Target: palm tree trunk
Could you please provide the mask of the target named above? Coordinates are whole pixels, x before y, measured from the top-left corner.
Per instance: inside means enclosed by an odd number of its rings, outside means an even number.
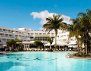
[[[86,48],[86,56],[89,52],[89,43],[87,39]]]
[[[85,45],[85,54],[87,55],[88,54],[87,45],[86,43]]]
[[[86,33],[86,39],[85,46],[86,56],[88,53],[88,33]]]
[[[55,35],[55,48],[57,45],[57,37]]]
[[[81,51],[82,53],[82,49],[80,45],[81,45],[80,42],[79,38],[77,41],[78,49],[79,54]]]
[[[85,53],[87,56],[88,52],[87,47],[87,42],[84,42],[85,46]]]
[[[52,48],[51,47],[51,43],[50,46],[50,51]]]
[[[57,30],[55,30],[55,49],[57,46]]]

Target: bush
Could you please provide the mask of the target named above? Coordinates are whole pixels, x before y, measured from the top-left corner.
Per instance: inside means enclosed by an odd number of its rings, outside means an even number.
[[[77,53],[73,54],[75,56],[80,57],[84,57],[91,56],[89,54],[85,54],[80,52],[81,53]]]

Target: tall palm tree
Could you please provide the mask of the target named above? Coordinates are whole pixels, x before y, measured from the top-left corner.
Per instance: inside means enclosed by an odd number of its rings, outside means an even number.
[[[74,35],[78,40],[79,38],[80,35],[81,37],[80,38],[80,42],[85,45],[85,53],[88,54],[89,44],[91,35],[90,37],[89,33],[91,33],[91,10],[87,10],[87,12],[85,13],[79,13],[77,18],[73,20],[73,24],[69,27],[70,29],[69,30],[71,35]]]
[[[87,13],[81,13],[79,14],[80,18],[79,16],[79,21],[82,27],[80,31],[82,32],[82,36],[81,34],[82,38],[82,40],[85,46],[85,53],[88,54],[88,51],[90,47],[89,48],[89,44],[90,40],[89,40],[91,36],[88,34],[91,33],[91,10],[88,9],[86,12]]]
[[[51,30],[54,30],[55,31],[55,48],[57,46],[57,42],[56,41],[57,41],[57,37],[58,29],[65,29],[66,27],[66,23],[63,23],[63,18],[60,18],[60,15],[53,15],[53,17],[50,17],[46,18],[47,22],[47,23],[43,25],[43,29],[44,27],[47,31],[48,29],[50,33]]]
[[[78,50],[80,51],[81,47],[80,48],[81,43],[80,45],[81,40],[80,42],[81,38],[79,37],[81,33],[80,30],[81,27],[79,23],[78,18],[75,19],[73,19],[73,24],[69,25],[68,24],[69,37],[69,38],[72,37],[76,37],[77,42],[78,46]]]

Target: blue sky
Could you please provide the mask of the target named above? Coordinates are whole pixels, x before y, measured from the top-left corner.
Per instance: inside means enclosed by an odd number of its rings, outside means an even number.
[[[51,13],[56,13],[65,15],[71,17],[71,18],[75,18],[79,12],[85,12],[86,9],[91,9],[91,0],[0,0],[0,25],[1,27],[16,28],[23,28],[21,27],[36,29],[40,29],[42,27],[40,23],[40,19],[36,18],[37,19],[33,19],[33,16],[30,14],[33,12],[40,12],[46,10]]]

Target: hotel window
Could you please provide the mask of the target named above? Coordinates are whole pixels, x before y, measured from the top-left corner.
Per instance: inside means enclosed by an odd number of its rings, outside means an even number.
[[[45,35],[47,33],[42,33]]]
[[[27,34],[30,35],[30,33]]]
[[[6,41],[6,39],[1,39],[4,41]]]
[[[43,33],[38,33],[41,35]]]
[[[32,36],[34,33],[31,33]]]
[[[36,33],[34,34],[38,35],[38,33]]]
[[[3,29],[3,31],[6,31],[6,29]]]
[[[12,37],[12,35],[10,35],[8,36]]]
[[[59,37],[58,35],[57,37]]]
[[[54,35],[54,33],[51,34]]]
[[[49,35],[51,33],[46,33]]]
[[[0,33],[0,37],[1,35],[3,38],[4,34],[2,33]]]
[[[18,35],[15,35],[15,37],[18,37]]]
[[[33,39],[33,37],[30,37],[30,39]]]
[[[13,33],[15,31],[12,30],[11,32]]]
[[[8,34],[5,34],[5,37],[8,37]]]
[[[66,41],[68,39],[63,39],[63,41]]]
[[[2,31],[2,29],[0,27],[0,31]]]
[[[11,30],[6,30],[10,33],[11,33]]]

